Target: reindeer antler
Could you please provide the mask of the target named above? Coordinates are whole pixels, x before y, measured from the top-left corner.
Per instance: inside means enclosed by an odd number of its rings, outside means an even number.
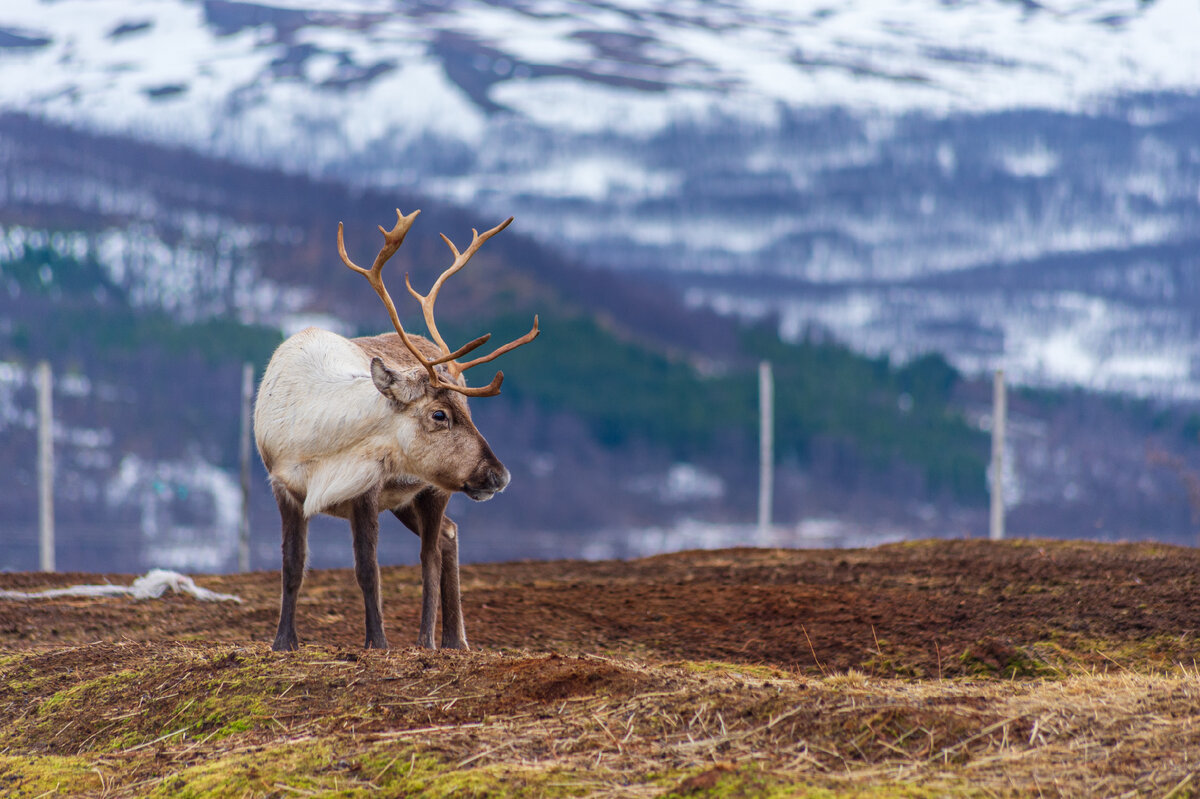
[[[397,209],[398,220],[391,232],[379,225],[386,241],[376,257],[371,269],[363,269],[352,262],[346,252],[343,239],[343,224],[338,222],[338,250],[341,258],[346,266],[365,276],[388,310],[393,325],[408,350],[428,372],[432,385],[475,397],[499,395],[504,372],[497,372],[489,385],[477,388],[468,388],[441,380],[434,367],[445,363],[458,375],[472,367],[492,360],[507,352],[531,341],[539,335],[538,318],[535,314],[533,328],[527,334],[498,348],[488,355],[460,364],[456,360],[473,351],[488,341],[492,335],[488,333],[452,352],[438,331],[433,313],[436,300],[443,284],[451,276],[463,268],[483,243],[506,227],[514,220],[510,217],[499,225],[481,235],[473,228],[473,242],[462,254],[443,233],[442,238],[454,253],[455,261],[437,279],[427,295],[422,295],[412,288],[407,273],[404,279],[408,290],[420,303],[430,335],[443,354],[438,358],[430,360],[423,356],[410,339],[399,320],[394,304],[381,278],[382,266],[401,245],[419,210],[405,216]]]

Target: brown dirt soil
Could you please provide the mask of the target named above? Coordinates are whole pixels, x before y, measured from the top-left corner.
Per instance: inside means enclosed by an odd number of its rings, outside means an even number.
[[[1105,545],[1067,542],[991,542],[962,540],[908,543],[863,550],[734,550],[685,552],[629,562],[525,562],[463,567],[463,609],[472,646],[488,650],[516,648],[761,664],[810,673],[858,668],[874,673],[953,676],[991,667],[1003,671],[1029,647],[1041,652],[1063,641],[1132,641],[1157,644],[1140,654],[1165,663],[1191,663],[1200,648],[1200,551],[1154,544]],[[243,604],[199,602],[185,595],[140,602],[125,598],[0,602],[0,645],[7,650],[109,641],[205,641],[247,645],[271,641],[278,612],[278,575],[272,572],[198,577],[200,586],[241,596]],[[345,647],[361,646],[364,631],[361,593],[350,570],[310,571],[300,597],[297,627],[303,643]],[[382,569],[385,624],[393,647],[414,642],[419,615],[420,577],[415,567]],[[0,573],[0,589],[36,590],[82,583],[131,583],[129,575]],[[1116,652],[1072,652],[1099,666]]]
[[[307,576],[298,613],[301,652],[270,653],[278,602],[278,576],[269,572],[196,578],[204,587],[241,596],[242,604],[201,602],[189,597],[0,601],[0,795],[222,796],[357,795],[722,795],[906,795],[1190,795],[1200,781],[1200,603],[1197,598],[1200,552],[1168,546],[1043,542],[928,541],[862,550],[732,550],[680,553],[630,562],[527,562],[463,567],[463,604],[474,653],[430,652],[402,646],[416,637],[420,576],[414,568],[383,569],[385,619],[393,651],[364,651],[361,596],[351,571],[317,571]],[[83,583],[131,583],[128,575],[4,574],[0,589],[31,591]]]

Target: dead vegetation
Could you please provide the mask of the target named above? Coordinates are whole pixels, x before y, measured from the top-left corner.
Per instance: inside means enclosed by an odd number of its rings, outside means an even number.
[[[531,610],[527,629],[567,638],[574,629],[584,642],[573,649],[498,643],[473,652],[365,651],[353,646],[306,646],[296,653],[270,653],[266,644],[273,620],[255,605],[275,597],[249,590],[254,574],[200,580],[247,596],[246,606],[218,607],[178,597],[157,605],[166,628],[179,629],[188,617],[246,619],[242,643],[228,642],[229,629],[214,630],[213,642],[151,635],[145,621],[156,605],[119,599],[58,603],[59,641],[30,644],[10,629],[0,656],[0,794],[7,796],[773,796],[1193,796],[1200,776],[1200,672],[1193,663],[1194,628],[1104,638],[1047,626],[1024,638],[1011,634],[1039,621],[1012,617],[996,602],[989,634],[964,647],[947,633],[926,641],[905,638],[903,619],[869,621],[871,644],[850,665],[817,617],[795,626],[787,658],[711,658],[728,647],[716,625],[711,647],[696,645],[682,657],[664,654],[673,644],[612,632],[604,647],[593,647],[572,614],[558,628]],[[569,596],[587,583],[596,599],[586,610],[593,622],[643,583],[618,577],[620,563],[478,566],[463,599],[511,590],[550,596],[557,585]],[[886,551],[846,553],[687,553],[628,565],[633,572],[651,564],[661,579],[679,584],[679,617],[691,608],[708,620],[700,594],[688,590],[710,566],[734,581],[733,561],[813,572],[844,557],[868,584]],[[1117,563],[1148,573],[1166,557],[1184,580],[1193,555],[1189,550],[1050,544],[1067,580],[1081,561],[1109,567],[1112,609],[1154,602],[1178,589],[1165,580],[1157,587],[1112,577]],[[905,573],[879,569],[880,588],[907,583],[915,593],[978,591],[979,585],[951,589],[941,544],[891,549]],[[318,573],[310,615],[334,616],[341,606],[329,595],[356,590],[350,573]],[[981,576],[1026,544],[971,547]],[[96,641],[72,640],[76,615],[91,625],[100,610],[113,626]],[[3,587],[34,587],[33,575],[4,575]],[[341,619],[349,640],[359,638],[361,621],[356,613]],[[1049,573],[1035,570],[1024,578],[1054,589]],[[752,640],[757,628],[742,620],[741,640]],[[398,569],[384,581],[409,582]],[[1015,599],[1022,577],[1007,580]]]

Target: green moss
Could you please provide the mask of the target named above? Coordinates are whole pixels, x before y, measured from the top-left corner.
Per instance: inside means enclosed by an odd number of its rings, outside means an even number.
[[[244,658],[230,653],[231,670],[219,673],[203,682],[190,698],[184,698],[160,712],[161,718],[145,736],[149,740],[182,729],[191,737],[203,737],[216,740],[263,727],[273,715],[269,700],[282,690],[285,682],[278,677],[277,663],[269,658]]]
[[[1174,672],[1183,667],[1193,670],[1195,661],[1200,658],[1200,636],[1192,634],[1175,635],[1161,634],[1139,639],[1124,639],[1120,640],[1085,637],[1062,633],[1035,645],[1031,648],[1057,664],[1062,672],[1092,672],[1098,668],[1105,671],[1126,670],[1141,673],[1165,674]]]
[[[158,735],[165,735],[177,730],[186,729],[189,735],[209,737],[215,740],[260,727],[272,714],[259,692],[241,692],[231,691],[199,702],[192,700],[182,704],[173,715],[162,722],[164,727]]]
[[[314,795],[352,799],[380,796],[422,796],[430,799],[510,797],[570,797],[594,794],[598,788],[615,783],[660,788],[664,797],[712,797],[716,799],[803,797],[807,799],[931,799],[935,797],[981,795],[965,786],[899,783],[823,787],[754,764],[712,766],[662,775],[613,774],[552,768],[520,767],[507,763],[460,769],[408,744],[371,744],[362,749],[353,739],[339,738],[286,743],[211,759],[164,777],[149,786],[140,786],[139,795],[155,799],[218,799],[229,796]],[[6,797],[33,797],[47,795],[97,796],[123,781],[105,765],[86,757],[28,756],[0,756],[0,793]]]
[[[50,694],[47,679],[9,680],[6,686],[11,692],[16,684],[37,706],[20,728],[0,732],[0,739],[11,746],[42,745],[53,742],[55,734],[74,723],[76,738],[80,729],[94,728],[95,735],[85,739],[86,750],[109,752],[126,750],[175,733],[192,738],[207,737],[213,741],[263,727],[271,717],[270,698],[282,691],[283,682],[274,671],[273,663],[258,659],[235,659],[230,667],[189,688],[189,696],[163,701],[145,695],[146,685],[164,683],[164,673],[149,675],[139,670],[127,669],[85,680]],[[20,665],[4,676],[23,677]]]
[[[388,758],[380,768],[382,775],[375,781],[386,795],[417,795],[434,799],[505,797],[565,797],[585,795],[595,791],[595,772],[580,773],[560,768],[516,767],[510,762],[459,769],[456,764],[443,762],[427,754],[418,754],[414,749],[397,751],[390,747],[381,747],[362,761],[375,765],[384,757]]]
[[[3,685],[3,691],[1,695],[28,697],[32,697],[44,694],[47,683],[53,682],[55,675],[38,675],[29,670],[13,669],[15,670],[0,673],[0,681]]]
[[[432,799],[503,797],[549,797],[586,795],[593,787],[594,774],[581,775],[557,769],[526,768],[505,764],[459,769],[409,745],[372,744],[358,751],[355,740],[338,738],[285,744],[210,760],[166,777],[150,789],[149,797],[192,799],[215,799],[228,796],[305,793],[342,797],[420,796]]]
[[[785,797],[796,799],[930,799],[945,797],[970,797],[987,795],[982,792],[960,784],[944,784],[889,782],[829,787],[815,785],[806,780],[799,780],[794,776],[771,771],[754,762],[740,765],[719,764],[698,768],[663,794],[664,799],[682,799],[686,797],[703,797],[707,799],[781,799]]]
[[[984,642],[968,648],[958,657],[958,661],[967,673],[976,677],[991,677],[1009,680],[1014,679],[1045,679],[1065,676],[1063,670],[1046,658],[1041,651],[1031,647],[998,646],[992,643]]]
[[[1097,671],[1127,671],[1142,674],[1172,674],[1182,669],[1193,670],[1195,661],[1200,660],[1200,636],[1189,634],[1177,635],[1163,634],[1137,639],[1114,639],[1087,637],[1058,630],[1047,638],[1027,645],[996,647],[993,642],[983,641],[967,648],[956,660],[967,674],[976,677],[989,677],[1005,679],[1061,679],[1072,675],[1091,674]]]
[[[369,796],[366,782],[361,786],[347,774],[342,774],[343,779],[335,783],[339,770],[329,768],[338,761],[333,745],[328,740],[297,744],[272,746],[259,751],[233,754],[211,759],[168,776],[149,790],[148,797],[177,797],[181,799],[215,799],[219,797],[268,794],[317,792],[323,795],[354,796]]]
[[[0,795],[13,799],[53,795],[84,796],[98,796],[104,793],[100,777],[105,772],[96,770],[96,765],[85,757],[35,756],[16,756],[0,755]]]
[[[36,712],[38,718],[54,722],[56,716],[65,713],[76,714],[87,709],[103,705],[103,697],[128,686],[141,684],[144,674],[137,670],[123,670],[87,680],[57,692],[46,699],[40,704]]]
[[[719,764],[698,769],[662,794],[667,799],[682,797],[711,797],[715,799],[738,799],[751,797],[767,799],[798,796],[797,789],[806,790],[788,779],[775,775],[752,763],[735,768],[732,764]]]

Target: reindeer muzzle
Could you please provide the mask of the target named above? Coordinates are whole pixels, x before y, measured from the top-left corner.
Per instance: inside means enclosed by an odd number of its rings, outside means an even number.
[[[497,493],[502,492],[510,482],[511,476],[507,468],[497,463],[498,468],[490,468],[485,470],[478,480],[473,478],[464,485],[462,490],[470,499],[480,502],[489,500]]]

